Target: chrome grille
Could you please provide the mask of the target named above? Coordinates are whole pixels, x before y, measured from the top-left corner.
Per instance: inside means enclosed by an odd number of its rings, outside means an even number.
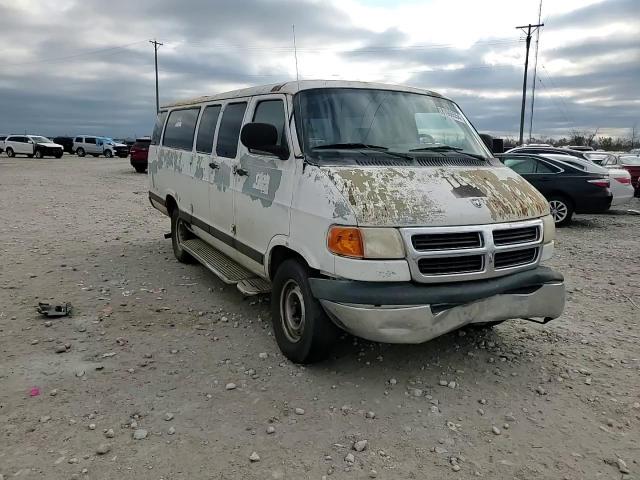
[[[509,245],[534,242],[539,239],[539,229],[536,225],[531,227],[516,228],[497,230],[493,230],[493,238],[495,246]]]
[[[427,275],[444,275],[468,273],[475,272],[479,272],[483,270],[483,255],[472,255],[470,256],[442,257],[422,258],[418,261],[418,266],[421,273]]]
[[[437,283],[481,279],[501,276],[535,267],[539,262],[543,236],[543,225],[540,219],[518,222],[483,225],[439,227],[401,228],[400,231],[404,241],[411,274],[414,281],[424,283]]]
[[[477,248],[482,246],[482,237],[480,232],[455,232],[451,233],[425,234],[413,235],[411,239],[414,248],[419,251],[450,250],[472,248]]]
[[[530,264],[536,260],[538,253],[538,248],[530,248],[523,250],[516,250],[496,253],[494,259],[494,266],[495,270]]]

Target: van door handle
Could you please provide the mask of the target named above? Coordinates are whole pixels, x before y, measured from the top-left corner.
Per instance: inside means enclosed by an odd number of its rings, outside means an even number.
[[[213,169],[217,169],[219,168],[219,164],[218,164],[214,162],[210,162],[209,165],[210,168]]]
[[[244,169],[240,168],[238,168],[234,166],[234,174],[241,176],[248,176],[248,171]]]

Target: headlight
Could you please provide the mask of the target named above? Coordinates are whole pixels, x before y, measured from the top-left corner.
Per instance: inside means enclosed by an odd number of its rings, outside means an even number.
[[[542,218],[543,224],[543,245],[554,241],[555,237],[556,230],[555,226],[555,222],[552,215],[548,215]]]
[[[339,226],[333,226],[329,229],[328,236],[328,248],[333,254],[355,258],[378,259],[399,259],[405,257],[404,247],[401,236],[397,229],[393,228],[363,228]]]

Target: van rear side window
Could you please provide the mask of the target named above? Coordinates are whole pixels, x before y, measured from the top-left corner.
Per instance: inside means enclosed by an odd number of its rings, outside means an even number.
[[[239,137],[243,119],[247,104],[245,103],[236,103],[225,106],[218,134],[216,152],[218,156],[229,158],[235,158],[237,152]]]
[[[211,106],[207,106],[202,115],[200,122],[196,144],[196,151],[202,153],[210,154],[212,153],[215,130],[221,109],[221,105],[215,105]]]
[[[162,134],[163,129],[167,115],[168,111],[163,111],[158,114],[154,127],[151,139],[151,144],[155,145],[159,145]]]
[[[170,113],[168,118],[163,140],[163,146],[185,150],[192,150],[196,124],[200,108],[190,108],[192,109],[175,110]]]

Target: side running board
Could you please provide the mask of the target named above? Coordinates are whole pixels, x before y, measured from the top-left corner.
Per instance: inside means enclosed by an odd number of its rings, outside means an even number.
[[[198,238],[192,238],[181,243],[182,248],[192,256],[199,262],[223,281],[228,284],[235,284],[240,292],[247,296],[251,296],[269,292],[271,288],[270,282],[259,277],[242,266],[226,255],[202,240]]]

